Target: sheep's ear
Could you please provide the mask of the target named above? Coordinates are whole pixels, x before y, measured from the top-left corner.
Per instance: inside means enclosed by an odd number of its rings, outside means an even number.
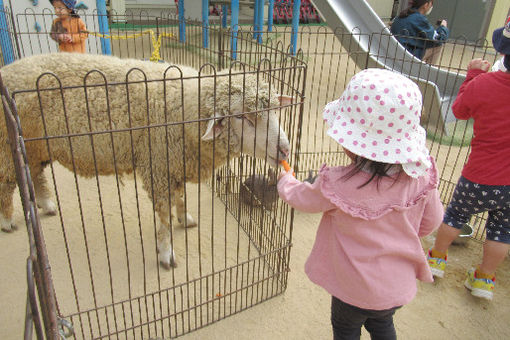
[[[279,101],[281,106],[284,106],[292,104],[294,99],[293,97],[285,95],[278,95],[278,97],[277,97]]]
[[[209,141],[220,135],[223,131],[225,127],[222,122],[223,119],[211,119],[208,123],[206,131],[204,134],[201,138],[204,141]]]

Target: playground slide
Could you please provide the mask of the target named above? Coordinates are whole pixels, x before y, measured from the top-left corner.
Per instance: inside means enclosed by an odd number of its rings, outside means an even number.
[[[391,34],[388,28],[365,0],[311,0],[331,29],[343,28],[344,32],[361,33],[360,35],[355,34],[349,37],[351,42],[356,41],[360,48],[369,54],[371,63],[375,66],[381,67],[408,75],[417,81],[425,95],[424,102],[426,108],[430,107],[429,116],[429,122],[444,130],[445,123],[456,121],[451,110],[451,106],[460,86],[465,79],[464,75],[453,72],[449,72],[424,63],[405,50]],[[348,39],[339,34],[338,39]],[[384,34],[369,35],[372,33],[382,33]],[[367,66],[363,65],[359,66],[363,68]],[[369,43],[370,36],[372,41]]]

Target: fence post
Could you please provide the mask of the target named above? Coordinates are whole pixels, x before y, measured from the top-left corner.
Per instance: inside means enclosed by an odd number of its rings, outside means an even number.
[[[297,36],[299,24],[301,0],[294,0],[293,5],[292,29],[291,38],[291,43],[292,55],[296,55]]]
[[[258,43],[262,43],[263,30],[264,24],[264,0],[258,0],[258,2],[256,2],[256,6],[258,6],[258,14],[257,21],[258,19],[257,26],[259,32],[257,38]]]
[[[2,52],[3,62],[4,65],[11,64],[14,60],[14,53],[12,41],[9,32],[5,10],[3,0],[0,0],[0,47]]]
[[[186,41],[186,32],[185,19],[184,0],[179,0],[178,3],[178,10],[179,30],[179,39],[182,44]]]
[[[237,55],[237,35],[239,27],[238,25],[239,15],[239,0],[232,0],[231,3],[231,35],[232,33],[231,39],[232,59],[236,61]]]
[[[209,42],[209,1],[207,0],[202,0],[202,16],[203,46],[204,48],[208,48]]]
[[[107,14],[106,4],[105,0],[96,0],[97,9],[98,17],[99,30],[102,35],[109,35],[109,28]],[[101,49],[103,54],[108,55],[112,55],[111,51],[110,40],[109,38],[100,38],[101,44]]]
[[[268,17],[267,21],[268,31],[271,32],[272,30],[273,23],[274,9],[274,0],[269,0],[268,11]]]
[[[221,8],[222,14],[222,27],[225,28],[227,27],[227,22],[228,10],[228,6],[226,5],[222,5],[222,10]]]

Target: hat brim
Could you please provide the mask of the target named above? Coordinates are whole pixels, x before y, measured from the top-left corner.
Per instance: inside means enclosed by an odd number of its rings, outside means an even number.
[[[365,131],[358,128],[356,124],[349,125],[338,113],[340,108],[339,99],[327,104],[324,110],[323,115],[328,126],[327,134],[338,143],[356,155],[366,158],[370,160],[392,164],[401,164],[405,172],[412,177],[418,177],[424,174],[431,165],[430,156],[425,142],[426,138],[426,132],[421,126],[417,126],[414,134],[402,139],[395,137],[382,135],[372,133],[367,138]],[[398,154],[386,152],[384,148],[399,149]],[[365,138],[371,141],[363,142]],[[381,149],[374,152],[374,148]]]
[[[506,37],[503,35],[504,27],[503,28],[499,28],[494,31],[493,34],[492,39],[493,45],[497,52],[502,53],[500,54],[510,55],[510,39]]]

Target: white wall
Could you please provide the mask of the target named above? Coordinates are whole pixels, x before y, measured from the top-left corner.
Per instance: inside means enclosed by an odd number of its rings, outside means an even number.
[[[143,17],[152,16],[160,16],[165,13],[171,12],[177,15],[176,10],[176,6],[174,0],[125,0],[126,14],[131,15],[135,17],[139,16]],[[185,0],[186,3],[191,0]]]
[[[58,51],[58,44],[50,38],[49,34],[53,20],[56,18],[53,8],[48,0],[39,0],[38,5],[34,7],[32,1],[26,1],[17,0],[12,2],[12,11],[14,15],[15,26],[18,33],[18,37],[17,41],[20,49],[21,56],[26,56],[54,52]],[[79,10],[78,13],[82,18],[86,25],[89,31],[99,31],[97,17],[87,15],[97,14],[96,5],[96,0],[79,0],[88,6],[88,10]],[[89,35],[86,44],[86,51],[90,53],[101,53],[101,50],[99,38]],[[41,30],[38,34],[35,28],[36,23],[40,24]],[[14,49],[17,50],[17,44],[13,40]],[[9,4],[5,0],[3,4]]]
[[[381,19],[386,20],[386,19],[390,19],[392,11],[394,1],[392,0],[367,0],[368,4],[371,6]]]

